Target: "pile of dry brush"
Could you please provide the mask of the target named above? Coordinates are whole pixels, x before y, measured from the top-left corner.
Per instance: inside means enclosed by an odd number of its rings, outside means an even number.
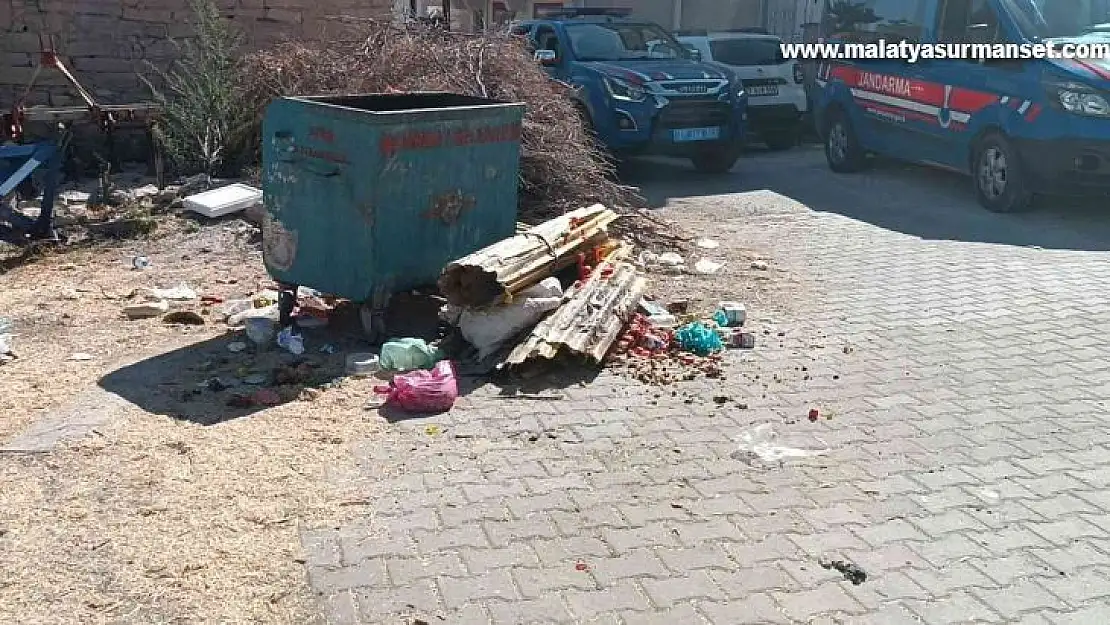
[[[527,104],[523,125],[520,194],[520,220],[532,223],[599,202],[626,216],[613,229],[647,248],[663,245],[684,247],[685,238],[670,224],[663,224],[642,210],[642,200],[634,189],[615,182],[609,162],[585,126],[570,96],[571,87],[550,79],[533,59],[521,40],[506,33],[459,35],[424,27],[365,22],[348,34],[319,45],[291,41],[247,56],[242,65],[243,86],[248,100],[260,112],[274,96],[379,93],[391,91],[444,91]]]

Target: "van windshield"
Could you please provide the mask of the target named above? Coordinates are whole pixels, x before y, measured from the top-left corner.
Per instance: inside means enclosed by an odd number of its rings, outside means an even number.
[[[1010,8],[1025,36],[1034,39],[1104,39],[1110,42],[1110,0],[1002,0],[1002,4]]]
[[[691,53],[662,28],[654,24],[617,22],[618,23],[579,23],[567,24],[566,29],[570,40],[569,44],[579,61],[617,61],[651,59],[691,59]]]

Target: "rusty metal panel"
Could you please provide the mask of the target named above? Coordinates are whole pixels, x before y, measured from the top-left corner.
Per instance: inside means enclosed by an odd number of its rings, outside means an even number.
[[[515,233],[522,105],[444,93],[411,93],[324,97],[281,98],[270,104],[263,122],[264,258],[269,273],[280,282],[307,286],[356,301],[366,301],[377,295],[434,283],[443,265]]]

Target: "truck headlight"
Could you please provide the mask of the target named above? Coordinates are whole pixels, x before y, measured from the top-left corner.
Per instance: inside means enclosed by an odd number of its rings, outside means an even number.
[[[616,100],[632,102],[642,102],[646,100],[647,94],[646,90],[642,87],[619,79],[608,77],[604,77],[603,82],[611,97]]]
[[[1104,95],[1085,85],[1074,83],[1064,83],[1060,84],[1050,84],[1049,87],[1052,103],[1067,112],[1079,115],[1095,117],[1110,117],[1110,104]]]

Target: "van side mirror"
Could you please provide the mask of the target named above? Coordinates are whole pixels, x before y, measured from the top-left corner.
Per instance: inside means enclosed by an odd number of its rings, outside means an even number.
[[[551,66],[556,64],[557,58],[556,51],[544,49],[542,50],[536,50],[534,54],[534,59],[542,65],[547,66]]]
[[[689,46],[685,48],[690,54],[692,59],[696,61],[702,61],[702,55],[700,50],[693,46]]]

